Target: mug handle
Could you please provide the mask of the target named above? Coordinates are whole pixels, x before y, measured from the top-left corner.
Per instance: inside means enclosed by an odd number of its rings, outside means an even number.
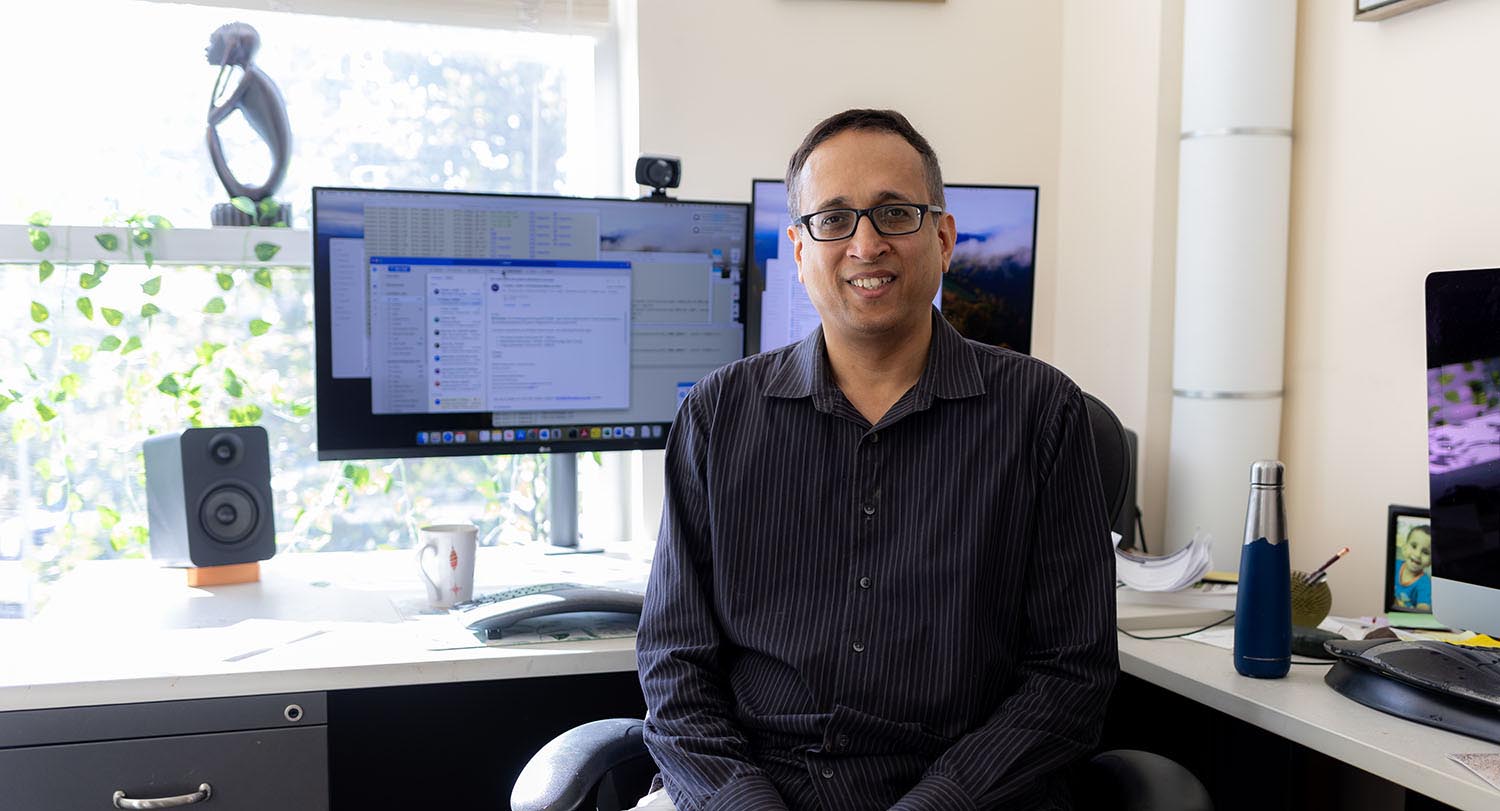
[[[435,556],[438,552],[436,543],[430,539],[425,539],[417,548],[417,562],[420,577],[427,589],[429,602],[435,604],[441,601],[442,596],[439,587],[429,576],[425,567],[425,553],[430,549]]]

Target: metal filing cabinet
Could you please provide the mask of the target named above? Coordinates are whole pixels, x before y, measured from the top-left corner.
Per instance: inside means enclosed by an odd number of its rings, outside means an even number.
[[[0,809],[19,811],[88,811],[92,809],[181,807],[209,811],[284,809],[323,811],[329,808],[326,697],[322,692],[21,711],[0,713]]]

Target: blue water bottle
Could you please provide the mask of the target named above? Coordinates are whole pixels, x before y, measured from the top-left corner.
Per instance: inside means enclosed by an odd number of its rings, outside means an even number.
[[[1289,549],[1284,501],[1284,465],[1276,460],[1261,460],[1252,464],[1244,544],[1241,551],[1233,657],[1236,670],[1242,675],[1259,678],[1282,678],[1289,672],[1292,636]]]

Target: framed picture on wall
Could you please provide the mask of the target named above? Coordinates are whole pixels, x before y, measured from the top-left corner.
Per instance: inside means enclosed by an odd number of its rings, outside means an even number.
[[[1393,612],[1432,614],[1431,587],[1432,536],[1429,510],[1425,508],[1389,505],[1386,549],[1385,611]]]
[[[1354,19],[1360,21],[1376,21],[1381,20],[1439,2],[1441,0],[1354,0]]]

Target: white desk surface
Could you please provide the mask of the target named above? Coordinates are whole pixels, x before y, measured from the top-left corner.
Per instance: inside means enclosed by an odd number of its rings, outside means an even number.
[[[409,551],[283,555],[264,563],[259,583],[191,589],[182,571],[162,569],[147,560],[84,563],[64,580],[43,613],[29,622],[0,621],[0,711],[624,671],[635,669],[633,638],[493,648],[481,645],[449,616],[408,616],[424,602]],[[1120,634],[1120,666],[1127,673],[1460,809],[1500,809],[1500,794],[1447,756],[1454,752],[1500,752],[1499,746],[1395,718],[1345,699],[1322,682],[1325,666],[1294,666],[1288,678],[1262,681],[1237,675],[1228,651],[1188,640],[1139,641]],[[646,563],[619,555],[545,557],[532,551],[482,549],[476,566],[476,593],[538,582],[570,582],[639,587],[645,580]]]
[[[503,647],[484,646],[449,615],[420,613],[426,605],[411,551],[282,555],[263,562],[260,582],[202,588],[187,588],[183,570],[163,569],[148,560],[87,562],[63,579],[48,605],[31,621],[0,621],[0,711],[590,673],[631,671],[635,666],[633,638]],[[580,582],[595,585],[643,587],[647,563],[615,554],[544,556],[539,550],[481,549],[476,562],[476,593],[544,582]]]
[[[1500,745],[1410,722],[1371,709],[1340,695],[1322,681],[1329,667],[1320,665],[1294,665],[1286,678],[1270,680],[1241,677],[1234,669],[1230,651],[1184,639],[1142,641],[1118,634],[1121,670],[1334,758],[1465,811],[1493,811],[1500,807],[1500,793],[1447,755],[1455,753],[1500,753]],[[1154,631],[1144,635],[1161,635],[1171,631]]]

